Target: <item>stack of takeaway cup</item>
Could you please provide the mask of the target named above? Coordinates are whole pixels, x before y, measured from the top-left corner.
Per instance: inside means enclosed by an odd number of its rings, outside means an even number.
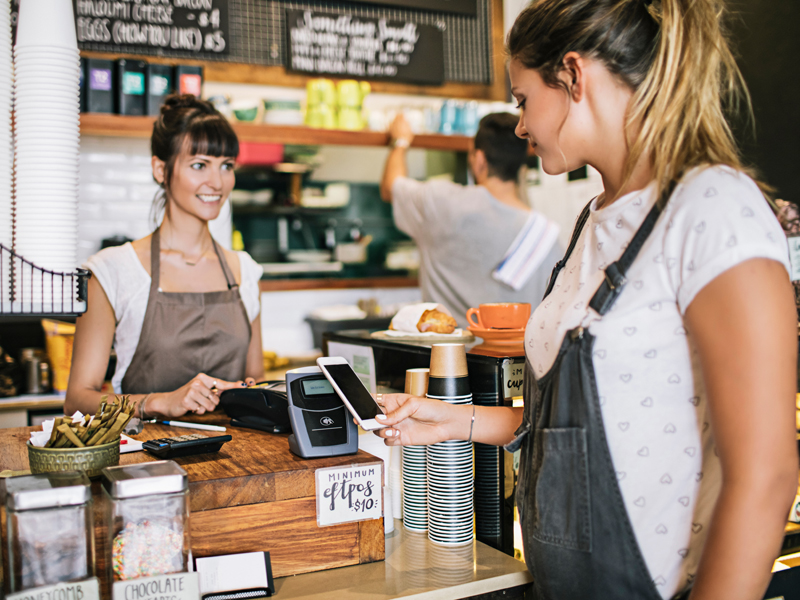
[[[428,531],[427,465],[426,446],[402,446],[402,515],[404,527],[410,531],[424,532]],[[427,391],[429,371],[428,367],[406,370],[405,393],[425,397]]]
[[[471,543],[474,538],[474,468],[473,443],[461,440],[450,440],[426,446],[428,497],[428,538],[435,543],[453,546]],[[472,405],[472,395],[469,386],[465,348],[463,344],[433,344],[427,397],[456,405]]]
[[[0,9],[0,243],[10,250],[12,243],[12,167],[13,161],[11,132],[13,73],[13,66],[11,48],[10,2],[4,9]],[[0,256],[0,276],[2,280],[0,284],[0,302],[8,300],[10,296],[10,283],[9,278],[10,254],[3,252]]]
[[[79,140],[79,91],[80,65],[71,0],[21,0],[14,53],[15,78],[14,84],[15,118],[15,178],[17,229],[16,243],[17,253],[41,268],[57,272],[72,272],[77,265],[77,207]],[[71,290],[62,290],[60,279],[34,272],[28,267],[24,267],[20,279],[25,292],[23,300],[48,303],[52,299],[61,300],[61,294],[68,295]]]

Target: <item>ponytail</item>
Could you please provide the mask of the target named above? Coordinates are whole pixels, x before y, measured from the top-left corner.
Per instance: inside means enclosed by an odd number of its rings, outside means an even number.
[[[722,27],[724,12],[723,0],[534,0],[519,16],[508,34],[507,49],[511,58],[519,60],[524,67],[537,70],[547,84],[557,88],[561,83],[558,74],[563,68],[563,58],[570,50],[600,61],[634,91],[625,123],[631,145],[623,174],[626,182],[642,156],[650,161],[660,196],[672,180],[678,180],[691,168],[702,165],[723,164],[745,172],[725,111],[738,109],[743,100],[750,115],[750,99]]]

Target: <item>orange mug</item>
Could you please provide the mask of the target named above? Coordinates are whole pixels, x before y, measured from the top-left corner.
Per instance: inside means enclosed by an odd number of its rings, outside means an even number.
[[[522,329],[526,325],[531,313],[531,305],[527,303],[489,303],[480,304],[478,308],[470,308],[465,315],[470,326],[482,329]]]

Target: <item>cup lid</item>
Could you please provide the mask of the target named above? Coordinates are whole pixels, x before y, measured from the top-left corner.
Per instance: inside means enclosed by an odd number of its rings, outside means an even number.
[[[84,472],[74,471],[66,471],[15,477],[6,479],[6,505],[9,510],[20,511],[68,506],[83,505],[91,500],[91,491],[89,479]]]
[[[103,487],[113,499],[120,499],[138,497],[150,495],[182,492],[188,489],[188,476],[185,470],[172,460],[166,460],[140,464],[109,467],[102,469]]]

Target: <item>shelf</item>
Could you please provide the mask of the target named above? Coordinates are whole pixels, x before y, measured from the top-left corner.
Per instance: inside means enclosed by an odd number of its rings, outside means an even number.
[[[371,131],[353,131],[318,129],[299,126],[284,126],[233,122],[233,127],[241,141],[267,143],[307,145],[388,146],[388,133]],[[96,113],[82,113],[80,118],[81,134],[94,136],[150,138],[155,117],[126,116]],[[457,135],[421,134],[414,137],[412,147],[423,149],[462,152],[468,152],[471,146],[472,137]]]
[[[259,283],[260,292],[292,291],[330,289],[390,288],[418,287],[418,278],[408,276],[382,276],[380,277],[341,278],[291,279],[278,280],[274,279],[262,279]]]

